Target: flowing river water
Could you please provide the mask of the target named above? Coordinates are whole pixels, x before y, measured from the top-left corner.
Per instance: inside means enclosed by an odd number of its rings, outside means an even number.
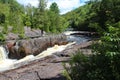
[[[79,44],[83,42],[85,42],[89,40],[90,38],[89,37],[85,37],[78,35],[69,35],[73,32],[66,32],[63,34],[67,35],[67,40],[71,42],[66,45],[62,45],[58,46],[59,45],[54,45],[53,47],[49,48],[36,56],[32,55],[27,56],[19,60],[13,59],[9,59],[8,56],[9,52],[7,51],[6,50],[3,46],[0,46],[0,72],[6,71],[7,70],[14,69],[20,66],[16,66],[16,64],[18,64],[23,63],[29,61],[27,62],[31,61],[45,57],[54,54],[52,53],[60,52],[66,49],[67,47],[72,45],[76,43]],[[75,33],[74,31],[73,33]]]

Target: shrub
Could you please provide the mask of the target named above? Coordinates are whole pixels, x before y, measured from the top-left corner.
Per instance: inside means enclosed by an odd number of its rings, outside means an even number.
[[[4,41],[5,39],[5,37],[3,33],[1,31],[0,34],[0,41]]]
[[[71,68],[67,68],[65,65],[65,72],[64,72],[67,77],[68,80],[120,80],[120,67],[119,69],[120,63],[120,28],[116,28],[109,25],[108,24],[109,28],[108,32],[104,33],[104,35],[98,43],[94,44],[93,48],[94,54],[87,56],[79,52],[75,55],[72,58],[69,63],[70,67]],[[68,77],[69,75],[69,79]]]

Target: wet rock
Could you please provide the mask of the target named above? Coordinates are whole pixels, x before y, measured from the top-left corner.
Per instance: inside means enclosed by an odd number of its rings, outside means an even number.
[[[6,43],[4,44],[6,44],[8,48],[13,48],[11,47],[15,46],[16,42],[15,44],[15,41],[6,41]]]
[[[61,34],[62,35],[58,35],[43,37],[37,38],[25,40],[20,40],[15,42],[17,43],[14,45],[12,45],[12,43],[8,43],[10,44],[8,46],[7,44],[9,51],[9,58],[15,59],[17,59],[15,58],[20,59],[28,55],[29,55],[33,54],[31,55],[37,55],[48,48],[49,47],[51,47],[57,44],[59,45],[63,45],[67,44],[66,36]],[[10,45],[11,44],[11,47]]]
[[[16,69],[4,72],[1,74],[0,75],[0,80],[66,80],[66,78],[62,75],[64,68],[62,63],[63,63],[64,61],[69,68],[69,64],[67,62],[71,59],[70,56],[60,56],[57,54],[69,55],[67,54],[72,55],[72,54],[74,50],[74,54],[76,50],[77,51],[82,48],[82,50],[84,53],[85,54],[89,52],[87,48],[86,50],[86,47],[90,46],[92,42],[90,41],[88,42],[77,45],[73,45],[69,47],[65,50],[59,53],[54,53],[53,55],[45,57],[44,58],[32,61],[26,64],[24,63],[20,64],[16,64],[17,66],[19,65],[20,67]]]

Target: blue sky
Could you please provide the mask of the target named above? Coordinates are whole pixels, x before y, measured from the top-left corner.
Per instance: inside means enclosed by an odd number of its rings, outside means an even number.
[[[84,4],[84,2],[89,1],[87,0],[48,0],[47,7],[49,8],[50,5],[54,2],[56,2],[57,3],[60,10],[60,13],[63,14],[72,10]],[[29,3],[33,6],[37,7],[38,5],[38,0],[17,0],[18,2],[24,5],[27,5]]]

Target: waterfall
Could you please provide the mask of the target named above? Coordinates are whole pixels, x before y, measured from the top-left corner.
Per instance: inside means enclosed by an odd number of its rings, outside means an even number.
[[[13,65],[16,60],[9,59],[8,56],[9,51],[8,50],[6,46],[0,46],[0,72],[11,69],[15,68],[13,66]]]
[[[0,46],[0,61],[2,61],[8,58],[8,51],[4,48],[6,47]]]
[[[90,39],[91,38],[84,37],[77,35],[69,35],[76,32],[74,31],[75,32],[70,31],[72,32],[67,32],[63,34],[67,35],[67,40],[73,43],[69,43],[65,45],[54,45],[54,46],[49,48],[46,50],[35,56],[31,55],[29,55],[19,60],[13,59],[9,59],[8,56],[9,51],[8,51],[7,47],[3,46],[0,46],[0,72],[2,72],[8,70],[17,68],[23,65],[24,64],[26,64],[30,62],[31,61],[33,61],[37,59],[43,58],[47,56],[53,55],[54,53],[63,51],[64,50],[68,47],[74,44],[79,44],[86,41]],[[15,48],[18,48],[18,44],[17,42]]]
[[[24,64],[26,64],[30,62],[31,61],[35,61],[33,60],[39,59],[44,57],[49,56],[57,52],[60,52],[66,49],[67,47],[72,45],[76,43],[73,43],[75,42],[64,45],[59,45],[61,46],[57,45],[52,46],[54,47],[49,48],[46,50],[42,52],[38,55],[37,56],[29,55],[19,60],[9,59],[8,56],[8,51],[6,47],[0,46],[0,72],[4,72],[4,71],[17,68],[23,65]]]

